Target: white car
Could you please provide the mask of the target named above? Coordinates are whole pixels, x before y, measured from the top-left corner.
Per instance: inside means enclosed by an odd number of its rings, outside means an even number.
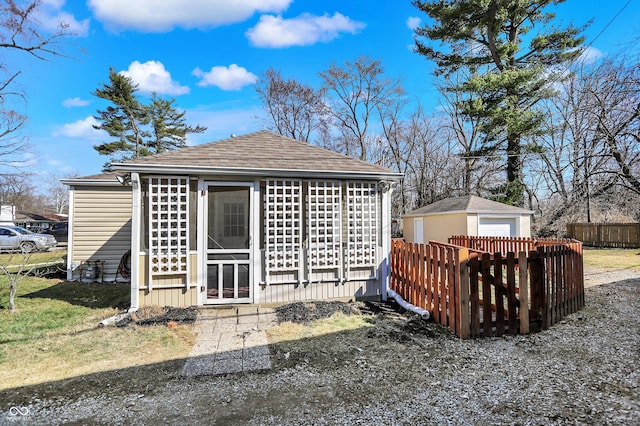
[[[45,251],[57,245],[57,240],[51,235],[35,233],[24,228],[16,226],[0,226],[0,251],[12,251],[19,250],[25,253],[29,253],[37,251]]]

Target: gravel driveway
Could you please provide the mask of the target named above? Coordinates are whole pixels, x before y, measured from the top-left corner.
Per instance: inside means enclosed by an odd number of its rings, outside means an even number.
[[[296,343],[294,350],[276,344],[271,347],[273,369],[265,372],[189,378],[180,376],[183,361],[107,373],[0,393],[0,424],[166,424],[341,425],[492,424],[553,425],[596,424],[626,425],[637,424],[640,414],[640,273],[629,271],[607,272],[586,270],[586,307],[548,330],[534,335],[460,341],[434,324],[423,324],[415,317],[390,313],[380,313],[371,317],[371,326]]]

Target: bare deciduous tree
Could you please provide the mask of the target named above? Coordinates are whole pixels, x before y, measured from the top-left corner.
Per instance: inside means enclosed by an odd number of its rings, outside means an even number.
[[[618,184],[631,191],[640,195],[640,66],[637,61],[627,62],[623,57],[618,60],[605,60],[596,71],[596,77],[585,89],[590,99],[589,110],[595,123],[596,136],[611,159],[609,173],[618,177]]]
[[[61,43],[69,36],[73,34],[65,23],[61,22],[58,30],[51,34],[47,34],[39,28],[36,15],[42,4],[41,0],[22,1],[16,0],[5,0],[0,8],[0,50],[8,54],[12,52],[18,53],[24,53],[38,60],[45,60],[57,56],[63,56]],[[20,158],[28,148],[28,142],[20,132],[27,117],[21,113],[17,104],[22,103],[26,100],[26,95],[19,90],[14,88],[21,71],[14,69],[6,58],[0,58],[0,166],[11,166],[16,167],[21,165]]]
[[[270,67],[262,76],[255,87],[269,117],[270,127],[280,134],[295,139],[308,142],[312,133],[319,130],[326,125],[326,116],[327,112],[323,98],[322,91],[318,91],[293,79],[284,79],[279,72]]]
[[[370,160],[370,149],[378,140],[378,135],[372,132],[372,127],[374,116],[380,118],[380,114],[389,107],[393,107],[404,92],[399,80],[385,77],[381,62],[362,56],[351,62],[347,61],[343,67],[333,64],[326,70],[320,73],[323,80],[323,88],[326,92],[331,115],[338,133],[337,138],[341,146],[338,150],[348,155],[365,160]]]

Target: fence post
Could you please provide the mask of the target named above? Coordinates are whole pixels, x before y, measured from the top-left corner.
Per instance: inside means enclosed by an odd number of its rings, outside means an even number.
[[[519,289],[520,303],[519,307],[520,321],[520,334],[529,334],[529,286],[527,264],[527,253],[522,250],[519,254],[518,262],[519,268]]]
[[[491,255],[488,253],[483,253],[481,259],[482,290],[483,331],[484,337],[492,337],[493,333],[492,320],[492,312],[491,271]]]
[[[469,267],[468,263],[469,257],[469,250],[465,249],[460,249],[456,251],[456,263],[458,266],[458,303],[456,307],[456,334],[462,339],[468,339],[470,335],[469,304],[470,285],[469,280]]]

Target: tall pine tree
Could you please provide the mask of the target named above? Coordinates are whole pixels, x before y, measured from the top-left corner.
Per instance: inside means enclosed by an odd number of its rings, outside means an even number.
[[[526,145],[527,138],[541,132],[540,113],[535,110],[536,103],[553,95],[552,83],[566,71],[566,65],[580,54],[583,37],[578,36],[582,30],[571,25],[561,30],[552,25],[555,14],[543,11],[547,6],[564,2],[564,0],[478,0],[422,1],[416,0],[413,4],[431,18],[432,23],[416,29],[416,51],[437,63],[436,75],[458,74],[467,76],[447,89],[469,95],[459,106],[470,119],[476,120],[492,142],[493,151],[500,149],[506,150],[506,183],[496,190],[499,200],[516,205],[523,205],[525,188],[522,157],[531,146]]]
[[[119,155],[122,160],[134,158],[150,154],[149,153],[143,138],[148,135],[142,127],[150,122],[148,112],[136,95],[137,87],[130,78],[116,72],[114,68],[109,69],[109,83],[101,85],[102,87],[93,92],[94,95],[113,103],[103,110],[98,110],[99,115],[94,118],[102,123],[93,127],[105,131],[116,140],[93,146],[100,154],[111,156],[113,160]]]
[[[110,162],[126,160],[155,154],[184,147],[188,133],[203,133],[207,128],[199,125],[193,126],[186,123],[185,112],[178,110],[174,104],[176,99],[165,100],[153,93],[147,106],[137,96],[138,87],[130,78],[118,73],[114,69],[110,68],[108,84],[103,83],[100,88],[93,92],[94,95],[111,103],[105,110],[99,110],[96,119],[101,123],[93,126],[97,129],[106,131],[114,140],[93,146],[101,154],[110,156]]]
[[[175,99],[168,100],[158,97],[156,93],[152,93],[151,102],[147,109],[150,121],[151,131],[151,137],[148,148],[154,153],[161,153],[170,150],[181,148],[186,145],[187,134],[192,133],[203,133],[207,128],[199,125],[194,127],[187,124],[184,111],[178,111],[174,106]]]

